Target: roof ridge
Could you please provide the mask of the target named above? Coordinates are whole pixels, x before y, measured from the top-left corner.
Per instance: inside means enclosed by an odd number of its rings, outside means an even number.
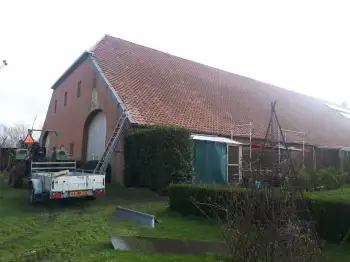
[[[113,35],[106,34],[103,38],[103,40],[109,37],[114,39],[117,40],[122,41],[136,45],[140,47],[145,48],[164,54],[171,56],[177,59],[179,59],[185,61],[189,63],[194,63],[198,65],[206,68],[210,70],[215,70],[219,72],[233,76],[241,77],[246,79],[247,80],[256,82],[267,86],[268,87],[276,88],[280,90],[282,90],[314,99],[318,101],[323,100],[319,98],[308,94],[303,93],[283,87],[279,86],[280,85],[270,83],[260,80],[244,75],[228,71],[224,69],[219,68],[186,58],[164,51],[148,46],[141,44],[136,43],[125,39],[113,36]]]
[[[87,51],[88,52],[91,54],[93,54],[97,47],[99,45],[109,36],[108,34],[104,34],[95,44],[90,47]]]

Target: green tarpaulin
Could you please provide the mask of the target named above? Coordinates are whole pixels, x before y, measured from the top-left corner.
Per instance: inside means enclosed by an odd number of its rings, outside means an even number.
[[[206,183],[227,184],[227,144],[201,140],[193,140],[194,166],[196,172],[195,183]]]

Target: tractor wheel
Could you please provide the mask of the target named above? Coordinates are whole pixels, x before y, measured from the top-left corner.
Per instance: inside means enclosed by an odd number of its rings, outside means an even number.
[[[17,188],[21,188],[23,184],[23,178],[25,175],[26,170],[25,167],[24,163],[23,162],[17,164],[12,167],[9,173],[9,183],[10,187]]]
[[[13,188],[21,188],[23,184],[23,180],[22,176],[19,176],[17,171],[16,168],[17,167],[13,167],[9,173],[9,177],[8,182],[9,186]]]
[[[11,186],[12,182],[12,176],[11,172],[9,172],[8,177],[8,185]]]
[[[21,188],[23,184],[23,179],[19,178],[17,178],[12,174],[14,173],[10,174],[11,179],[10,177],[9,181],[10,179],[9,183],[10,187],[15,188]]]

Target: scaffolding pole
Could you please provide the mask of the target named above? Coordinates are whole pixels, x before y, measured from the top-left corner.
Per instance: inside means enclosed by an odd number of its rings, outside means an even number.
[[[284,133],[285,140],[287,141],[287,133],[293,133],[291,134],[301,135],[303,139],[302,140],[302,162],[304,168],[305,166],[304,160],[305,158],[305,138],[307,134],[306,132],[303,132],[291,130],[285,129],[281,129]]]
[[[236,133],[235,131],[235,135],[238,136],[245,136],[249,135],[249,170],[252,171],[252,160],[251,162],[252,156],[252,137],[253,123],[251,122],[248,123],[250,124],[245,124],[235,125],[234,127],[242,128],[245,127],[249,127],[249,132],[245,133],[244,132]],[[231,132],[231,139],[233,139],[233,137],[234,133],[232,129]]]

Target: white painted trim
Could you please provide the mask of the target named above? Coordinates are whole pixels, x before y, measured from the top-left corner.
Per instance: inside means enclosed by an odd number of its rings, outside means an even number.
[[[229,167],[238,167],[239,184],[242,180],[242,146],[233,144],[227,144],[227,182],[228,180],[228,171]],[[229,147],[238,147],[238,164],[230,164],[229,161]]]
[[[242,150],[242,146],[239,146],[239,181],[241,184],[242,178],[242,159],[243,155]],[[251,159],[250,160],[251,162]],[[251,169],[251,166],[250,167]]]
[[[229,182],[228,177],[229,179],[228,175],[228,171],[229,167],[228,169],[229,165],[229,147],[226,143],[226,147],[227,155],[226,154],[227,162],[227,169],[226,167],[227,171],[226,175],[227,179],[227,184],[229,184]]]
[[[209,141],[211,142],[222,143],[234,146],[238,146],[243,144],[243,143],[224,137],[207,135],[197,134],[191,134],[191,139],[196,140]]]

